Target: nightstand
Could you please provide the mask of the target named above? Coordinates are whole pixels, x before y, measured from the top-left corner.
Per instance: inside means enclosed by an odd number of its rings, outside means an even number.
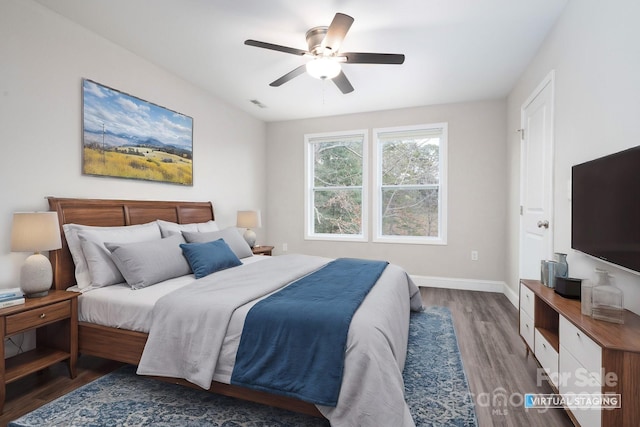
[[[0,355],[4,355],[6,337],[36,329],[36,348],[7,359],[0,358],[0,413],[2,413],[6,392],[6,385],[27,375],[41,370],[62,361],[67,361],[70,377],[75,379],[78,350],[78,336],[77,297],[81,294],[74,292],[55,290],[50,290],[48,295],[43,297],[27,299],[23,304],[0,309],[0,328],[2,335],[0,342]]]
[[[263,255],[270,256],[272,255],[272,251],[274,248],[274,246],[254,246],[252,249],[253,254],[256,255]]]

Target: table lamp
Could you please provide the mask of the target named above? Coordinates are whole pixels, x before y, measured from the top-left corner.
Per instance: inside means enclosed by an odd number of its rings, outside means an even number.
[[[237,216],[237,227],[247,229],[242,235],[252,249],[255,245],[256,239],[256,235],[252,228],[257,228],[261,227],[261,220],[260,211],[238,211]]]
[[[52,267],[49,259],[40,253],[40,251],[47,251],[61,248],[61,239],[57,212],[20,212],[14,213],[11,240],[11,251],[16,252],[35,252],[26,259],[21,269],[20,286],[26,297],[38,297],[47,295],[52,283],[53,276]]]

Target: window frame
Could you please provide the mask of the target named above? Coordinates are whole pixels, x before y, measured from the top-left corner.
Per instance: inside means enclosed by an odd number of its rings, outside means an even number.
[[[372,242],[383,243],[418,244],[429,245],[447,245],[448,179],[447,162],[448,154],[448,122],[381,128],[373,128],[373,164],[375,169],[373,179],[372,215],[374,232]],[[440,128],[441,134],[439,149],[439,174],[440,178],[438,186],[439,190],[438,213],[438,236],[388,236],[382,234],[382,192],[383,188],[382,181],[382,148],[383,142],[379,139],[382,134],[410,132],[423,130],[428,131]],[[423,188],[428,186],[417,185],[406,186],[406,187]],[[388,188],[391,186],[383,186]]]
[[[369,154],[368,129],[353,130],[307,134],[304,135],[305,175],[305,214],[304,227],[305,231],[304,236],[305,240],[341,241],[360,242],[368,242],[368,232],[369,226],[368,219],[369,203],[368,199],[369,187]],[[361,195],[362,199],[361,218],[361,230],[360,234],[341,234],[319,233],[314,233],[314,214],[315,200],[314,195],[316,188],[314,184],[315,171],[314,166],[313,150],[310,149],[312,144],[342,138],[352,138],[355,137],[362,137],[362,176]]]

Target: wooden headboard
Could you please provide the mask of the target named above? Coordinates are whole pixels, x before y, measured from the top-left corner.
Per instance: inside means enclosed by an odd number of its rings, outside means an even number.
[[[193,223],[204,222],[215,219],[212,202],[158,201],[126,200],[86,199],[48,197],[49,209],[58,213],[62,245],[61,249],[50,252],[50,259],[53,269],[53,288],[63,290],[75,284],[75,267],[61,225],[69,223],[96,226],[119,226],[141,224],[159,219],[179,223]]]

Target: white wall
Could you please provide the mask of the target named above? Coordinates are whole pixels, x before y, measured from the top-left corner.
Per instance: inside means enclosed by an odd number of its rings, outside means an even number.
[[[625,306],[635,312],[640,314],[640,277],[606,265],[571,250],[570,233],[570,203],[567,192],[571,166],[640,144],[640,55],[640,27],[637,22],[640,12],[640,3],[636,0],[618,0],[606,2],[598,0],[570,1],[563,14],[534,59],[508,97],[508,134],[510,184],[509,191],[509,262],[508,283],[517,293],[518,273],[518,228],[519,140],[515,130],[520,127],[520,109],[524,101],[550,70],[555,69],[555,189],[553,222],[555,226],[554,251],[569,253],[570,276],[586,278],[592,277],[594,267],[605,267],[615,274],[617,283],[625,292]]]
[[[369,258],[383,258],[402,266],[412,275],[484,280],[501,282],[505,280],[507,183],[505,133],[506,104],[504,100],[497,100],[414,108],[312,119],[267,123],[267,156],[269,243],[276,246],[276,253],[282,253],[282,244],[287,242],[289,252],[300,252],[331,257],[347,256]],[[371,128],[431,123],[448,122],[448,200],[448,242],[447,246],[379,243],[328,242],[304,240],[304,134],[357,129],[369,129],[369,143],[372,144]],[[470,250],[479,250],[479,261],[471,261]]]
[[[10,230],[13,211],[48,210],[45,196],[163,200],[212,200],[218,221],[224,226],[235,225],[235,214],[238,209],[265,208],[265,172],[266,128],[263,122],[229,106],[160,68],[29,0],[0,0],[0,142],[2,149],[0,160],[0,287],[17,286],[21,262],[28,255],[10,253]],[[87,78],[193,117],[194,185],[190,187],[150,182],[85,176],[81,175],[81,78]]]

